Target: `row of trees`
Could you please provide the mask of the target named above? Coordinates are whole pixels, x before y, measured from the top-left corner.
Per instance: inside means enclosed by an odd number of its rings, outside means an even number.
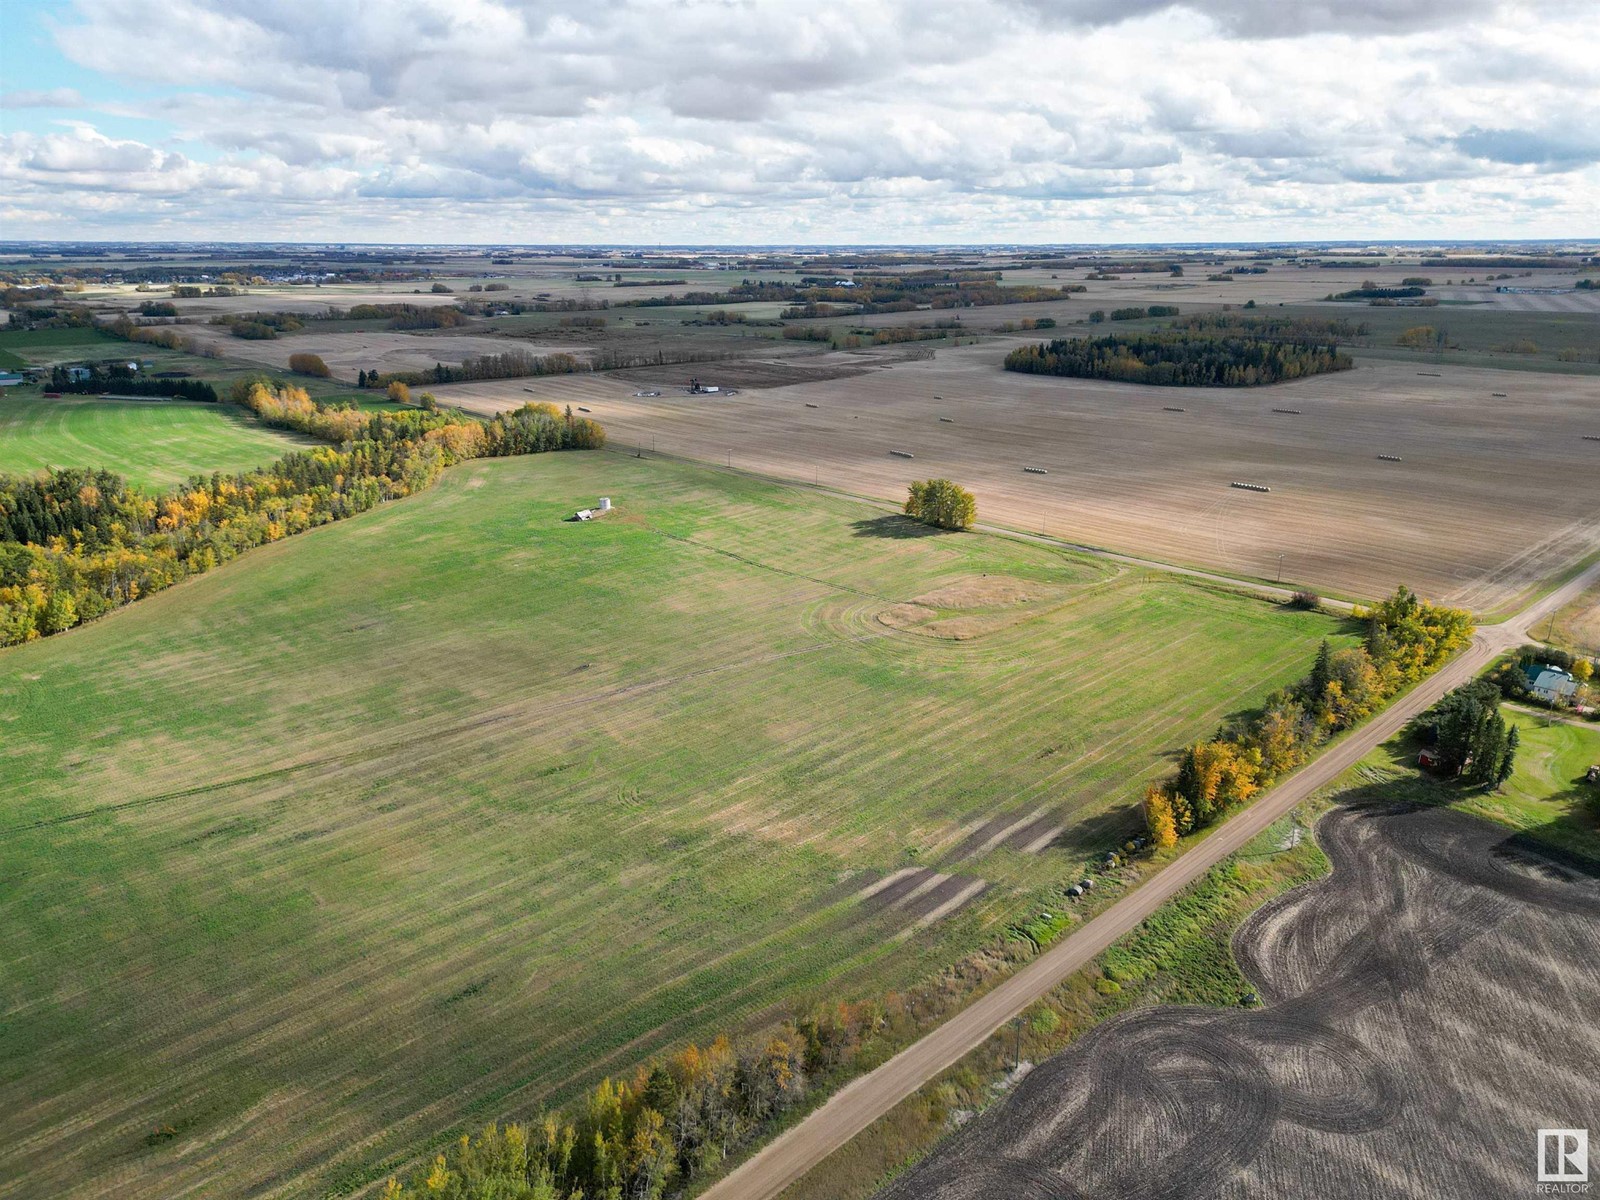
[[[924,308],[943,309],[1059,300],[1086,289],[1079,283],[1057,288],[1033,285],[1003,286],[997,272],[926,272],[860,275],[846,284],[828,277],[807,277],[796,283],[745,279],[727,292],[689,292],[622,302],[628,306],[647,307],[692,305],[717,305],[755,301],[784,301],[802,315],[829,315],[819,309],[847,310],[862,314],[894,313]]]
[[[104,332],[133,343],[155,345],[203,357],[221,357],[220,350],[191,336],[185,335],[169,325],[140,325],[124,315],[118,317],[108,324],[95,326]]]
[[[653,1200],[705,1176],[734,1151],[768,1129],[806,1096],[811,1081],[849,1064],[881,1018],[876,1006],[837,1004],[738,1047],[723,1036],[704,1048],[694,1045],[639,1070],[631,1081],[605,1080],[586,1094],[571,1117],[547,1113],[528,1125],[489,1126],[475,1137],[463,1136],[407,1182],[391,1179],[381,1195],[389,1200]]]
[[[419,371],[390,373],[380,377],[382,382],[398,381],[410,386],[568,374],[588,369],[582,361],[572,354],[560,352],[539,356],[518,349],[502,353],[472,357],[453,367],[437,362],[434,368]],[[372,373],[368,373],[369,386],[374,385]]]
[[[1328,341],[1335,344],[1371,335],[1371,326],[1365,322],[1354,322],[1346,318],[1291,316],[1280,314],[1247,314],[1229,307],[1223,310],[1189,315],[1173,322],[1170,328],[1196,333],[1306,342]]]
[[[1425,288],[1421,286],[1382,286],[1366,280],[1361,287],[1330,295],[1327,300],[1382,299],[1395,299],[1421,297],[1425,294]]]
[[[1147,307],[1134,306],[1117,308],[1110,311],[1109,319],[1115,321],[1135,320],[1173,316],[1178,316],[1180,309],[1174,305],[1152,305]],[[1089,314],[1091,323],[1099,323],[1107,319],[1107,313],[1103,310],[1095,310]]]
[[[445,467],[468,458],[599,447],[605,436],[598,424],[538,403],[486,422],[430,408],[378,413],[322,405],[294,386],[257,378],[238,382],[233,397],[269,424],[305,433],[336,444],[291,453],[267,467],[239,474],[196,476],[172,492],[150,497],[105,471],[49,470],[33,476],[0,476],[0,646],[62,631],[233,558],[248,549],[343,518],[430,486]]]
[[[1094,339],[1059,339],[1015,349],[1005,357],[1005,369],[1019,372],[1135,382],[1164,386],[1257,386],[1353,367],[1353,360],[1335,346],[1238,336],[1206,337],[1176,331],[1131,335],[1116,334]]]
[[[219,398],[212,385],[204,381],[189,379],[156,379],[146,378],[129,371],[126,362],[115,362],[83,364],[89,373],[87,378],[75,379],[70,376],[67,367],[58,364],[52,368],[48,390],[69,394],[99,394],[110,392],[123,395],[171,398],[214,403]]]
[[[1469,642],[1474,628],[1469,612],[1433,605],[1404,587],[1373,609],[1356,611],[1367,627],[1363,645],[1336,649],[1324,640],[1308,677],[1271,695],[1256,716],[1224,727],[1214,737],[1186,748],[1175,778],[1147,790],[1144,806],[1145,823],[1156,846],[1170,846],[1181,836],[1203,828],[1268,785],[1307,762],[1319,745],[1377,712],[1392,697],[1438,668],[1449,656]]]

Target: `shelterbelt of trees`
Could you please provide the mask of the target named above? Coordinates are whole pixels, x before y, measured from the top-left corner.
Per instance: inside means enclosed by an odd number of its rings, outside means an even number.
[[[1046,343],[1020,347],[1006,355],[1005,368],[1012,371],[1142,383],[1164,386],[1258,386],[1351,368],[1354,361],[1333,345],[1242,336],[1206,337],[1175,331],[1128,335],[1118,334],[1089,339],[1056,339]]]
[[[467,459],[599,447],[605,442],[601,426],[546,404],[530,404],[486,422],[433,408],[377,413],[323,405],[292,385],[259,378],[238,381],[231,397],[271,425],[311,435],[333,444],[288,454],[265,468],[239,474],[198,476],[163,496],[145,496],[111,472],[79,469],[48,470],[32,476],[0,476],[0,645],[12,645],[59,632],[213,567],[249,549],[358,513],[427,488],[447,466]]]
[[[814,1081],[830,1081],[849,1066],[884,1018],[881,1007],[871,1003],[834,1005],[738,1047],[722,1036],[705,1048],[694,1045],[640,1070],[631,1081],[604,1080],[583,1097],[573,1119],[550,1113],[527,1125],[488,1126],[476,1137],[464,1136],[440,1153],[407,1183],[391,1178],[380,1195],[386,1200],[655,1200],[691,1186],[735,1150],[765,1132],[806,1096]]]
[[[1372,716],[1397,694],[1429,674],[1470,641],[1474,627],[1468,611],[1429,604],[1404,587],[1371,610],[1357,609],[1354,618],[1366,622],[1365,644],[1335,651],[1325,640],[1307,678],[1270,696],[1257,716],[1221,729],[1214,738],[1187,747],[1175,778],[1149,788],[1143,805],[1146,825],[1156,846],[1172,846],[1179,837],[1203,828],[1310,759],[1315,750],[1333,736]]]
[[[691,292],[617,302],[619,307],[644,307],[784,301],[803,310],[810,305],[843,305],[854,314],[891,313],[925,308],[941,309],[1022,303],[1061,299],[1086,289],[1081,283],[1049,288],[1036,285],[1003,286],[998,272],[921,271],[895,275],[860,275],[847,284],[825,277],[806,277],[796,283],[744,280],[726,292]]]
[[[73,379],[65,366],[53,366],[48,390],[65,394],[106,394],[184,399],[198,402],[215,403],[219,398],[213,386],[207,382],[191,379],[157,379],[140,377],[129,372],[126,362],[87,363],[88,378]]]
[[[1334,344],[1371,335],[1371,328],[1367,322],[1355,322],[1345,318],[1320,318],[1274,314],[1256,314],[1235,309],[1187,315],[1171,322],[1168,328],[1177,331],[1262,339],[1313,342],[1328,341]]]

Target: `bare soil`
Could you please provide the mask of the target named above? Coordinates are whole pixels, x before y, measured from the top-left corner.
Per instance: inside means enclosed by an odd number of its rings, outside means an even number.
[[[383,373],[425,370],[439,363],[457,365],[467,358],[507,353],[520,350],[540,356],[560,352],[583,354],[589,347],[578,344],[537,343],[479,334],[341,330],[339,323],[330,323],[325,330],[316,327],[275,339],[258,341],[236,338],[223,326],[184,327],[182,332],[220,350],[224,355],[286,370],[291,354],[310,353],[320,355],[335,377],[354,380],[360,370],[376,370]]]
[[[1317,827],[1334,872],[1259,910],[1235,935],[1235,956],[1266,1004],[1253,1012],[1165,1006],[1131,1013],[1099,1027],[1074,1048],[1035,1069],[1012,1097],[954,1135],[940,1151],[882,1193],[883,1200],[1055,1200],[1073,1197],[1494,1197],[1532,1193],[1536,1129],[1590,1126],[1600,1105],[1600,970],[1600,876],[1544,856],[1502,828],[1442,809],[1358,802],[1334,809]]]
[[[898,501],[914,478],[949,476],[976,493],[981,520],[1184,564],[1355,596],[1378,596],[1405,582],[1436,599],[1501,613],[1561,564],[1600,546],[1600,443],[1582,439],[1596,428],[1600,386],[1593,378],[1372,360],[1346,372],[1258,389],[1176,389],[1005,373],[999,366],[1011,339],[997,339],[863,374],[727,396],[689,396],[680,388],[640,398],[638,384],[598,375],[441,389],[441,399],[488,413],[538,398],[588,407],[617,447],[639,447]],[[1234,481],[1264,484],[1269,494],[1229,488]]]

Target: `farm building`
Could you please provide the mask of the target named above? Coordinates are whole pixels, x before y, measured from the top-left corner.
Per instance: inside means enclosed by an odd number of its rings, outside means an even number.
[[[1561,668],[1545,664],[1533,663],[1523,668],[1529,692],[1535,697],[1548,703],[1553,703],[1570,701],[1576,693],[1579,684],[1571,673]]]
[[[1436,770],[1441,768],[1443,764],[1442,757],[1435,748],[1427,747],[1418,754],[1417,765],[1421,768],[1427,770]]]
[[[69,382],[83,382],[89,380],[92,374],[90,368],[82,366],[69,366],[66,370],[67,378]]]
[[[19,373],[11,371],[0,371],[0,388],[18,386],[24,382],[24,377]]]

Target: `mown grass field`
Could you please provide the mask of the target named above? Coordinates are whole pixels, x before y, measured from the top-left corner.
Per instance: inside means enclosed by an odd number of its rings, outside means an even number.
[[[92,467],[113,470],[135,485],[152,491],[168,488],[199,472],[236,471],[266,464],[292,449],[314,444],[310,439],[268,428],[244,410],[228,405],[150,400],[123,401],[73,397],[54,399],[19,394],[0,399],[0,473],[27,473],[47,467]]]
[[[1584,781],[1588,766],[1600,763],[1600,727],[1552,716],[1533,709],[1507,706],[1502,710],[1508,722],[1518,727],[1521,739],[1513,775],[1501,789],[1469,788],[1419,771],[1415,765],[1418,744],[1410,738],[1395,738],[1369,754],[1357,772],[1385,796],[1443,804],[1504,824],[1540,841],[1575,852],[1600,864],[1600,787]]]
[[[1179,746],[1305,669],[1332,619],[994,536],[923,534],[875,509],[704,468],[601,453],[478,462],[454,469],[431,492],[261,550],[92,626],[0,654],[0,963],[0,1106],[11,1134],[0,1147],[0,1196],[307,1196],[359,1187],[462,1126],[564,1100],[605,1072],[627,1072],[656,1050],[759,1024],[780,1005],[810,996],[870,995],[919,980],[988,939],[1133,822],[1131,804]],[[944,917],[863,896],[873,879],[922,866],[988,886]],[[619,511],[593,524],[561,517],[608,494]],[[896,628],[878,616],[915,599],[920,625]]]
[[[96,328],[84,326],[55,329],[24,330],[16,329],[0,329],[0,349],[24,357],[50,357],[50,352],[65,349],[90,348],[100,350],[110,346],[128,344]]]

